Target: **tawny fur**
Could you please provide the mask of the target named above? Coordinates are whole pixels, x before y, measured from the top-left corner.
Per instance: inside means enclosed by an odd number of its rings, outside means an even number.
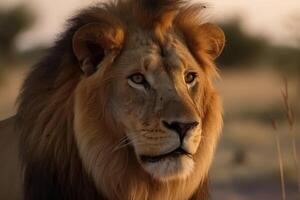
[[[19,105],[16,122],[16,129],[20,134],[20,154],[23,165],[24,178],[24,200],[61,199],[71,200],[82,199],[139,200],[143,199],[160,200],[181,200],[185,199],[204,200],[209,198],[207,182],[207,176],[222,125],[222,109],[219,97],[212,84],[212,80],[217,74],[216,68],[213,63],[213,52],[206,48],[205,38],[196,39],[196,30],[202,23],[196,15],[201,12],[202,6],[187,6],[179,0],[153,1],[119,0],[84,10],[70,21],[70,27],[61,37],[43,60],[34,68],[24,83],[19,99]],[[191,173],[187,177],[163,181],[155,179],[141,167],[131,146],[114,151],[115,147],[123,136],[122,126],[116,123],[110,107],[111,82],[118,77],[118,70],[111,70],[110,67],[127,60],[123,56],[129,48],[138,47],[137,38],[142,37],[142,44],[149,42],[143,39],[147,36],[163,52],[169,44],[190,53],[202,74],[201,81],[201,91],[189,104],[195,103],[201,119],[202,130],[200,143],[194,158],[195,164]],[[85,78],[80,67],[81,61],[73,50],[74,44],[73,37],[80,28],[89,23],[97,23],[108,24],[123,35],[114,41],[119,47],[116,51],[103,57],[97,71],[90,78]],[[223,48],[219,41],[214,41],[215,48]],[[193,13],[192,19],[188,17],[187,13]]]

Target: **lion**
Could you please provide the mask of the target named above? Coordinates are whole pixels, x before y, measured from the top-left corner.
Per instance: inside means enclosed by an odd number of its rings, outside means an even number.
[[[223,31],[216,25],[203,22],[200,15],[205,6],[201,4],[189,4],[182,0],[114,0],[83,10],[69,21],[70,25],[49,51],[47,56],[33,68],[24,83],[19,97],[17,115],[0,123],[1,135],[9,135],[14,144],[12,148],[19,154],[13,162],[16,166],[9,169],[16,172],[1,171],[1,174],[14,174],[17,180],[5,180],[7,185],[15,184],[11,196],[7,199],[46,200],[62,199],[66,200],[99,199],[122,200],[203,200],[209,198],[208,181],[208,173],[222,127],[222,107],[219,95],[212,83],[219,74],[214,62],[224,48],[225,38]],[[9,159],[2,158],[7,164]],[[12,188],[6,187],[7,191]]]

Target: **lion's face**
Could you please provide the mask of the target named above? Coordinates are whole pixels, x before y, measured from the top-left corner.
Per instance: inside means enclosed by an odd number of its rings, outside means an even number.
[[[178,181],[192,180],[191,185],[195,186],[206,177],[212,159],[222,122],[220,102],[217,94],[212,85],[212,77],[217,74],[213,61],[221,54],[225,40],[223,31],[215,25],[208,23],[201,24],[195,12],[199,7],[183,9],[179,14],[176,10],[164,9],[157,13],[152,10],[148,13],[127,11],[135,16],[128,19],[124,16],[99,15],[101,21],[88,23],[79,28],[73,36],[73,52],[83,73],[75,93],[75,101],[74,122],[75,136],[84,166],[92,176],[99,188],[106,190],[107,185],[105,180],[110,180],[112,174],[117,173],[119,177],[129,173],[137,173],[130,186],[135,187],[137,180],[151,179],[150,175],[158,180],[174,182],[174,178]],[[124,9],[128,7],[121,5]]]
[[[184,46],[177,40],[173,38],[173,41],[162,48],[150,41],[146,42],[143,40],[137,46],[137,39],[135,42],[135,47],[125,51],[120,57],[112,68],[118,76],[113,82],[112,90],[110,100],[114,118],[124,129],[123,145],[126,143],[132,146],[139,162],[143,168],[155,178],[164,179],[168,179],[176,177],[186,177],[193,170],[194,164],[194,155],[196,154],[201,138],[201,107],[199,107],[201,101],[202,81],[204,74],[200,67]]]

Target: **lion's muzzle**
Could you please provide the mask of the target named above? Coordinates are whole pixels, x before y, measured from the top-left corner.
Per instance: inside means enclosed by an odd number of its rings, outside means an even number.
[[[199,122],[195,121],[190,123],[179,122],[175,121],[170,123],[166,121],[162,121],[162,123],[166,128],[171,130],[178,134],[181,142],[181,144],[187,132],[192,129],[198,126]]]

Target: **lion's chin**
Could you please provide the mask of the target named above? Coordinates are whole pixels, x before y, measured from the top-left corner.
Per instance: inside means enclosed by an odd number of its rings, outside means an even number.
[[[156,162],[143,162],[142,165],[146,172],[148,172],[153,178],[158,179],[162,181],[166,181],[176,179],[184,179],[188,177],[191,173],[193,170],[194,166],[194,162],[192,158],[185,155],[182,155],[175,158],[173,157],[167,157]]]

